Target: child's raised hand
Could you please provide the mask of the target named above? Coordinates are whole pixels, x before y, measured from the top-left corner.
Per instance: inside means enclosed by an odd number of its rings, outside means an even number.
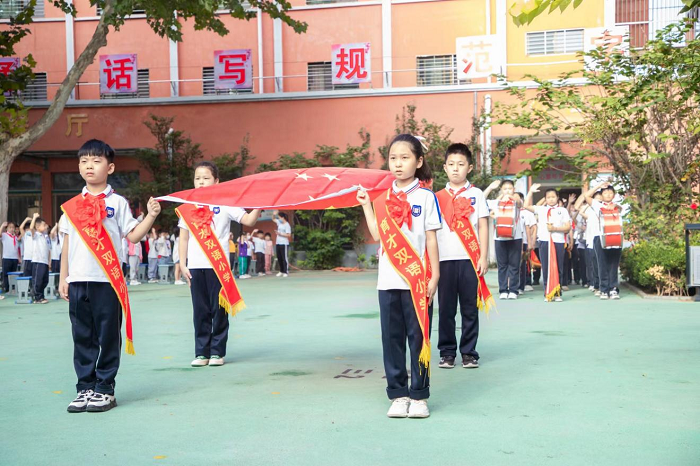
[[[39,213],[34,213],[32,218],[35,219],[39,217]]]
[[[529,192],[536,193],[540,192],[539,188],[541,187],[541,184],[536,183],[532,185]]]
[[[0,228],[4,229],[8,226],[8,222],[6,221],[7,222],[3,222],[1,226],[0,224]]]
[[[492,190],[493,190],[499,187],[501,183],[501,180],[495,180],[490,184],[488,188]]]
[[[356,198],[359,203],[364,206],[369,204],[370,200],[369,196],[366,191],[362,189],[358,189],[357,195]]]
[[[159,202],[157,201],[152,197],[148,200],[147,206],[147,210],[149,215],[155,218],[159,215],[161,211],[161,207]]]

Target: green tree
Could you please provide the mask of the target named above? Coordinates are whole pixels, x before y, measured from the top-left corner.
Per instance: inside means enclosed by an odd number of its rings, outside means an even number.
[[[107,37],[110,29],[118,31],[135,8],[145,11],[148,23],[155,34],[177,41],[182,41],[182,21],[193,21],[195,29],[212,31],[223,36],[229,32],[215,11],[226,8],[234,18],[249,20],[255,17],[258,11],[279,19],[290,26],[298,33],[305,32],[307,25],[290,17],[288,12],[292,5],[285,0],[202,0],[90,0],[91,6],[101,6],[102,13],[92,36],[65,77],[48,109],[35,123],[29,125],[27,118],[27,109],[20,100],[0,98],[0,194],[0,221],[7,217],[7,209],[10,168],[15,159],[45,134],[61,115],[69,97],[87,67],[93,62],[99,50],[107,44]],[[36,0],[30,0],[27,6],[0,31],[0,56],[13,56],[15,47],[30,31]],[[1,93],[23,91],[33,76],[30,70],[35,64],[30,55],[20,67],[6,78],[0,79]],[[71,0],[53,0],[53,4],[67,14],[76,15],[77,11]],[[248,10],[245,4],[251,5]]]
[[[294,210],[294,249],[300,251],[306,251],[305,266],[315,269],[329,269],[339,265],[346,250],[359,247],[365,240],[358,230],[364,215],[359,207],[346,209],[312,210]],[[258,172],[326,166],[358,168],[365,168],[371,163],[370,134],[363,129],[358,132],[362,143],[358,146],[347,145],[344,151],[334,146],[318,145],[312,158],[306,158],[304,153],[295,152],[293,155],[283,154],[276,161],[259,165]]]
[[[192,189],[194,165],[205,156],[199,143],[195,143],[182,131],[172,129],[174,121],[174,117],[160,117],[152,114],[143,122],[156,140],[155,147],[137,150],[134,156],[139,162],[143,170],[149,174],[150,180],[137,180],[130,184],[126,192],[128,198],[132,201],[137,201],[143,206],[149,198],[186,189]],[[212,159],[219,169],[220,180],[225,181],[241,176],[251,158],[248,146],[248,137],[246,136],[240,150],[232,154],[224,154]],[[163,208],[158,220],[159,225],[169,228],[176,223],[177,217],[170,203],[163,203]]]
[[[641,50],[626,55],[618,53],[606,54],[602,48],[585,54],[590,63],[584,70],[563,74],[558,80],[550,81],[528,76],[538,84],[537,90],[530,92],[523,88],[511,87],[507,90],[519,99],[519,103],[510,105],[498,104],[494,107],[494,124],[502,124],[528,130],[534,135],[546,135],[553,140],[554,144],[539,144],[527,170],[523,174],[535,174],[557,159],[564,159],[572,165],[574,173],[585,173],[593,176],[600,172],[613,172],[627,195],[625,201],[631,207],[628,231],[639,238],[656,237],[663,241],[675,241],[681,236],[684,221],[697,219],[697,214],[690,207],[700,187],[700,39],[686,40],[686,33],[695,25],[690,20],[666,27]],[[579,86],[570,83],[569,78],[576,73],[582,75],[591,85]],[[565,143],[576,149],[575,155],[567,156],[558,148]],[[573,141],[562,139],[565,132]]]

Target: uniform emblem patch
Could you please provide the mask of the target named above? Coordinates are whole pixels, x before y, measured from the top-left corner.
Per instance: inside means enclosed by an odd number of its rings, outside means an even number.
[[[107,207],[106,210],[107,214],[107,218],[113,218],[115,214],[115,211],[113,207]]]
[[[421,215],[422,210],[422,206],[418,205],[413,205],[412,208],[412,215],[415,217],[417,217]]]
[[[215,214],[219,214],[220,212],[220,207],[217,206],[212,209],[214,213]]]

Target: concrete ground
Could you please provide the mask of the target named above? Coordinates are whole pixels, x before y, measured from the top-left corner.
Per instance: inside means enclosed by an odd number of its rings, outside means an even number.
[[[194,355],[191,310],[188,287],[149,285],[131,288],[136,356],[123,355],[116,391],[119,407],[107,413],[68,414],[65,410],[75,393],[71,333],[66,302],[53,302],[47,305],[15,305],[8,298],[0,303],[0,465],[383,465],[577,465],[692,466],[700,463],[700,304],[645,300],[624,291],[620,302],[602,302],[582,288],[567,293],[563,304],[544,304],[540,288],[516,301],[498,302],[499,311],[481,319],[480,369],[438,369],[435,331],[429,420],[388,419],[383,374],[375,272],[354,273],[312,272],[295,273],[287,279],[264,277],[239,282],[249,308],[232,319],[226,366],[194,369],[189,364]]]

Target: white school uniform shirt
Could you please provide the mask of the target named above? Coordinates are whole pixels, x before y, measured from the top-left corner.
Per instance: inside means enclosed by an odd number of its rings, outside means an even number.
[[[520,216],[522,225],[522,229],[521,234],[523,240],[523,244],[526,245],[528,244],[527,228],[531,227],[537,224],[537,219],[535,215],[531,212],[527,210],[523,209],[520,212]]]
[[[33,254],[32,246],[33,242],[32,232],[30,230],[26,230],[22,240],[22,250],[23,254],[22,256],[24,261],[31,261]]]
[[[65,215],[63,215],[59,223],[59,231],[68,237],[68,247],[69,275],[67,279],[67,283],[78,282],[97,282],[108,283],[109,281],[102,268]],[[133,216],[127,200],[114,192],[109,184],[102,194],[106,195],[104,199],[107,213],[107,217],[102,222],[103,227],[107,231],[114,246],[115,251],[119,257],[119,264],[124,262],[123,256],[124,252],[121,243],[122,238],[130,233],[139,223]],[[87,188],[83,187],[82,195],[88,194]]]
[[[442,219],[435,194],[431,190],[419,187],[419,180],[415,179],[413,183],[402,189],[396,188],[396,180],[391,187],[395,193],[402,191],[406,193],[408,202],[411,206],[412,222],[411,228],[405,223],[401,226],[401,230],[416,251],[420,255],[420,259],[425,263],[426,231],[440,230],[442,226]],[[393,267],[386,254],[382,252],[379,257],[378,268],[378,277],[377,290],[391,290],[395,289],[410,290],[409,286]]]
[[[447,224],[448,220],[441,216],[441,222],[442,228],[437,231],[437,236],[440,261],[457,260],[471,260],[464,247],[456,232],[450,230],[450,225]],[[460,193],[458,197],[463,197],[469,199],[475,211],[470,215],[469,220],[474,228],[475,233],[478,239],[479,221],[480,218],[489,217],[489,209],[482,190],[472,185],[468,181],[465,185],[466,191]],[[455,189],[448,183],[446,187],[453,195],[462,188]]]
[[[246,249],[246,256],[252,258],[254,254],[254,244],[251,240],[247,240],[249,241],[246,241],[247,248]]]
[[[266,240],[255,237],[253,237],[252,240],[254,244],[254,252],[257,253],[265,253],[265,241]]]
[[[544,205],[546,206],[535,206],[535,212],[537,215],[538,220],[537,225],[537,237],[538,241],[543,241],[548,242],[550,238],[550,233],[547,228],[547,223],[551,223],[556,227],[561,227],[566,223],[571,221],[571,219],[567,209],[557,206],[552,207]],[[551,236],[554,243],[565,243],[565,233],[561,232],[552,232]],[[549,220],[547,218],[547,214],[550,209],[551,213]]]
[[[522,212],[520,212],[519,216],[516,220],[516,226],[514,236],[513,238],[505,238],[499,237],[497,233],[497,229],[495,229],[495,240],[499,241],[503,241],[516,240],[523,239],[523,227]],[[487,200],[487,204],[490,210],[494,212],[498,216],[498,207],[499,201],[495,199]]]
[[[156,244],[155,246],[156,241],[152,238],[148,238],[148,259],[157,259],[158,257],[158,253],[156,249]]]
[[[61,260],[60,259],[62,252],[62,239],[57,232],[56,237],[51,239],[51,261],[57,260]]]
[[[598,235],[602,235],[603,228],[602,224],[601,209],[606,206],[612,206],[617,204],[613,203],[614,202],[609,203],[605,203],[601,201],[594,200],[592,204],[592,210],[596,213],[597,217],[598,229]],[[620,249],[620,246],[612,246],[607,249]],[[618,206],[617,206],[620,213],[623,210]]]
[[[277,227],[278,225],[277,233],[291,234],[291,226],[289,223],[279,219],[276,219]],[[284,237],[278,234],[276,237],[276,244],[281,245],[290,245],[289,237]]]
[[[240,223],[246,211],[238,207],[214,206],[208,208],[213,211],[213,230],[217,240],[224,251],[228,251],[228,242],[230,230],[230,222],[233,221]],[[188,253],[186,266],[190,269],[212,269],[211,264],[202,250],[196,238],[192,237],[193,233],[191,231],[187,249]],[[183,229],[190,231],[184,221],[180,219],[178,226]]]
[[[587,214],[588,218],[586,219],[586,223],[587,227],[585,233],[586,245],[587,249],[594,249],[594,238],[600,236],[600,228],[599,217],[595,210],[590,206],[587,205],[585,213]]]
[[[19,241],[17,237],[4,232],[2,234],[3,259],[11,259],[18,260],[19,257],[18,252],[18,247]]]
[[[587,228],[583,231],[583,226],[587,227],[587,223],[581,214],[577,214],[576,218],[575,241],[578,249],[585,249],[586,245],[586,234]]]
[[[122,263],[127,263],[128,259],[129,243],[125,236],[122,239]]]
[[[179,236],[175,237],[174,238],[174,242],[172,258],[173,256],[173,262],[177,263],[180,259],[179,252]],[[172,234],[170,238],[173,238]]]
[[[48,234],[44,233],[35,232],[32,241],[32,255],[31,259],[32,263],[40,263],[48,265],[49,264],[51,247],[51,241]]]

